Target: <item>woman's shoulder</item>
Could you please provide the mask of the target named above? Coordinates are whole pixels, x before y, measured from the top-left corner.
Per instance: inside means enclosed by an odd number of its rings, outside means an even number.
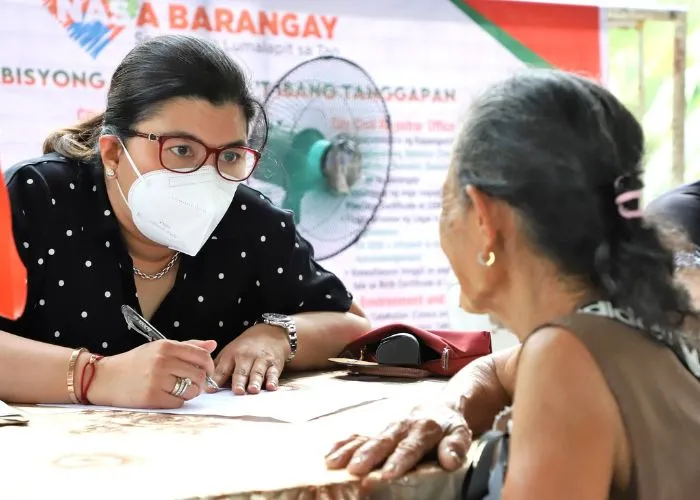
[[[234,201],[245,207],[243,210],[251,210],[261,214],[268,214],[272,216],[281,216],[288,212],[273,204],[270,198],[247,184],[240,184],[235,193]]]
[[[90,177],[83,165],[55,153],[51,153],[15,164],[5,172],[5,178],[13,212],[17,214],[21,214],[28,224],[38,230],[39,226],[49,224],[49,214],[65,214],[79,212],[84,208],[80,203],[76,203],[75,195],[91,188],[86,187],[87,183],[82,181]],[[67,210],[53,210],[57,205]],[[64,200],[71,200],[71,203],[63,203]],[[90,186],[95,184],[91,181]]]
[[[23,161],[16,164],[9,168],[5,173],[6,182],[11,191],[13,187],[19,188],[23,185],[31,185],[38,181],[45,187],[50,189],[54,185],[61,182],[67,183],[76,178],[79,172],[79,164],[75,161],[64,157],[56,153],[51,153]]]
[[[606,403],[614,402],[607,383],[605,371],[599,364],[599,360],[584,342],[569,328],[554,324],[538,330],[525,339],[521,348],[518,361],[516,384],[516,395],[519,387],[525,386],[529,388],[530,396],[534,394],[547,394],[547,399],[551,398],[567,400],[572,393],[582,397],[581,401],[588,400],[588,404],[599,404],[603,402],[599,397],[605,394],[605,405],[609,411],[615,407]],[[570,402],[570,408],[561,408],[562,412],[581,411],[579,406]],[[586,397],[581,396],[585,393]]]
[[[217,231],[224,235],[240,233],[243,228],[258,232],[269,227],[288,229],[294,229],[293,213],[289,211],[276,206],[270,198],[246,184],[240,184],[237,189],[231,205]]]
[[[530,357],[536,358],[540,361],[553,361],[558,362],[564,358],[570,358],[581,359],[583,353],[587,351],[585,344],[580,340],[571,326],[552,322],[552,323],[536,330],[523,341],[521,349],[520,359],[526,351]],[[535,366],[540,363],[534,363]]]
[[[551,374],[560,373],[560,378],[554,377],[551,382],[564,386],[577,381],[579,377],[587,378],[601,373],[600,358],[600,353],[596,345],[592,346],[586,337],[581,335],[581,325],[575,322],[559,321],[554,321],[536,330],[523,340],[517,363],[518,377],[529,371],[544,371]],[[598,330],[610,341],[614,336],[609,331],[605,331],[607,324],[598,324]],[[624,356],[626,353],[610,353],[610,356]]]

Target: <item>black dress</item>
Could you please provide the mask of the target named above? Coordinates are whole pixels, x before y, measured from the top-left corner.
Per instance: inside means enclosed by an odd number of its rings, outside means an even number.
[[[124,303],[140,311],[130,257],[127,251],[106,193],[102,167],[67,160],[55,153],[14,166],[6,175],[13,215],[13,229],[19,253],[28,270],[29,293],[26,310],[18,321],[0,320],[0,330],[44,342],[70,347],[85,347],[95,354],[112,355],[127,351],[144,343],[145,339],[127,328],[120,309]],[[314,261],[312,247],[296,232],[292,214],[274,206],[265,196],[245,185],[240,185],[231,205],[210,239],[195,257],[182,255],[174,286],[152,317],[151,322],[167,337],[177,340],[216,340],[221,348],[248,328],[265,312],[289,314],[312,311],[348,311],[353,298],[338,278]]]

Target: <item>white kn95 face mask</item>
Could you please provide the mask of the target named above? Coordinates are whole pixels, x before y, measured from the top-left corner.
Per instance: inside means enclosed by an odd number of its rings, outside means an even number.
[[[194,257],[201,249],[223,218],[233,199],[239,183],[225,180],[219,175],[215,166],[205,165],[192,173],[179,173],[163,169],[141,174],[122,142],[126,157],[137,176],[126,197],[117,181],[120,194],[130,209],[135,226],[147,238],[156,243]]]

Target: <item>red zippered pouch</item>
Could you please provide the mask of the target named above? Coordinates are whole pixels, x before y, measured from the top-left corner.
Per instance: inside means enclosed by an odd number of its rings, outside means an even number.
[[[371,331],[347,346],[343,352],[342,357],[371,363],[376,363],[375,351],[380,342],[387,337],[399,333],[408,333],[414,335],[424,347],[434,354],[423,360],[421,366],[413,370],[421,370],[433,375],[452,376],[472,361],[492,352],[491,337],[489,332],[485,331],[469,332],[441,330],[427,330],[403,324],[389,324]],[[356,364],[357,368],[363,364]]]

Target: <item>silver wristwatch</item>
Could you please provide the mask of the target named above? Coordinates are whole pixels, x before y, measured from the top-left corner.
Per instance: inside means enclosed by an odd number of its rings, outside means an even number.
[[[292,317],[285,315],[273,313],[263,313],[260,321],[265,324],[282,328],[286,331],[290,346],[290,354],[286,361],[289,362],[295,357],[297,350],[298,342],[296,326],[295,320]]]

